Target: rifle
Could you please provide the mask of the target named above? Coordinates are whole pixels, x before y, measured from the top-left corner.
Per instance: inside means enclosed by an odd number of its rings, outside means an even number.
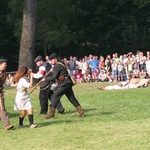
[[[52,70],[50,69],[42,78],[42,79],[40,79],[40,81],[33,87],[29,93],[30,95],[42,81],[42,80],[43,79],[47,77],[51,72],[52,74]]]

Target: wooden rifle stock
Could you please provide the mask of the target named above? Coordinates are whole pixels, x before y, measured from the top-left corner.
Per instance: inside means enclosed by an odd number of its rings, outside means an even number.
[[[42,78],[31,90],[29,93],[30,94],[35,90],[37,86],[41,83],[42,79],[47,77],[51,72],[51,70],[49,70]]]

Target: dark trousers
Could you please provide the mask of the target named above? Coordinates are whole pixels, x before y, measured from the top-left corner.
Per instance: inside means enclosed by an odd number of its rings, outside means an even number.
[[[47,114],[48,108],[48,98],[51,102],[51,97],[53,93],[52,89],[51,91],[50,88],[46,88],[48,89],[40,90],[39,98],[40,100],[41,111],[40,109],[40,114]],[[57,109],[59,113],[63,112],[64,110],[64,109],[60,101],[59,101],[56,106]]]
[[[75,98],[74,93],[72,89],[72,84],[68,84],[65,86],[60,87],[58,86],[55,92],[51,97],[51,106],[56,108],[56,107],[60,101],[60,98],[65,94],[69,101],[76,107],[80,106],[80,105],[77,99]]]

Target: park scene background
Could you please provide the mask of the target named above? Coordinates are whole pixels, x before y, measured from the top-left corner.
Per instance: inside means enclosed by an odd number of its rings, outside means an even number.
[[[42,1],[32,0],[6,0],[0,2],[0,56],[8,59],[8,66],[7,71],[17,71],[19,64],[30,66],[33,62],[33,58],[37,55],[45,56],[55,52],[61,57],[73,55],[79,58],[91,53],[98,56],[116,53],[120,54],[131,52],[135,53],[138,50],[145,52],[149,50],[150,44],[150,38],[149,34],[150,30],[150,4],[149,0],[120,0],[116,1],[112,0],[107,1],[83,0],[76,1],[70,0],[46,0]],[[55,119],[47,120],[39,115],[39,100],[38,96],[39,90],[38,88],[30,95],[34,108],[35,123],[37,123],[39,127],[35,129],[30,129],[27,118],[25,120],[25,128],[22,129],[18,128],[18,117],[20,112],[13,110],[16,91],[16,87],[5,87],[5,99],[6,107],[11,123],[15,126],[15,130],[5,131],[0,121],[0,149],[5,150],[13,149],[18,150],[26,150],[30,149],[37,150],[87,150],[135,150],[149,150],[150,146],[150,116],[149,87],[136,89],[124,90],[100,91],[97,87],[116,84],[112,82],[110,83],[93,82],[91,83],[84,83],[78,84],[73,87],[76,96],[83,107],[86,117],[82,118],[77,117],[77,113],[74,107],[70,104],[65,96],[61,100],[66,110],[63,115],[56,114]],[[33,30],[28,30],[28,35],[23,41],[21,40],[23,27],[23,16],[27,13],[33,17],[34,23]],[[30,20],[28,29],[32,29],[31,23],[32,19]],[[32,56],[29,64],[29,56]],[[32,38],[28,42],[28,37]],[[29,33],[33,31],[33,35]]]
[[[0,10],[0,56],[9,59],[8,71],[14,71],[18,69],[18,65],[24,62],[29,61],[29,57],[24,57],[30,54],[32,57],[29,65],[31,66],[35,57],[39,54],[43,56],[49,55],[54,52],[58,53],[61,58],[65,57],[69,58],[70,55],[76,56],[77,58],[81,58],[85,55],[93,54],[98,56],[103,55],[104,57],[108,54],[118,53],[119,55],[130,52],[130,51],[134,53],[138,50],[145,52],[149,50],[150,44],[150,39],[149,35],[150,29],[150,4],[149,0],[120,0],[116,1],[112,0],[107,1],[107,0],[100,1],[94,0],[81,0],[77,1],[71,0],[46,0],[42,1],[32,0],[28,1],[28,0],[21,1],[17,0],[6,0],[0,2],[1,9]],[[27,39],[33,40],[32,44],[25,43],[23,49],[21,46],[21,37],[23,21],[23,14],[26,12],[30,18],[31,13],[31,23],[33,19],[34,21],[32,24],[30,32],[34,32],[25,38]],[[30,26],[29,19],[26,18],[28,24],[26,25]],[[28,27],[25,31],[29,31]],[[29,48],[29,52],[25,50]],[[36,33],[36,36],[32,36]],[[37,5],[37,7],[33,6]]]

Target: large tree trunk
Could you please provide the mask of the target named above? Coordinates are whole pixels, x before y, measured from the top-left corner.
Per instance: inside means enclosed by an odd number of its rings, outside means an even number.
[[[33,61],[35,53],[35,47],[36,33],[36,29],[37,11],[37,6],[38,0],[24,0],[23,16],[22,29],[21,39],[19,55],[19,64],[18,68],[25,66],[29,68],[33,68]]]

